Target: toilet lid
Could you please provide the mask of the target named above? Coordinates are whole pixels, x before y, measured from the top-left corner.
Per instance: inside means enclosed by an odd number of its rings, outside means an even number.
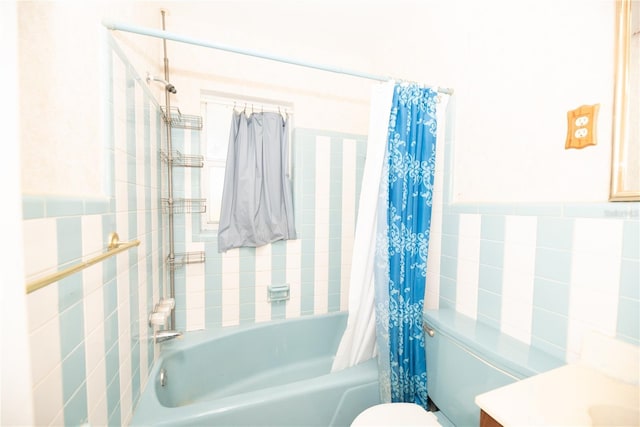
[[[376,405],[367,409],[358,415],[350,427],[381,426],[440,426],[436,416],[432,413],[427,411],[417,404],[409,403],[387,403]]]

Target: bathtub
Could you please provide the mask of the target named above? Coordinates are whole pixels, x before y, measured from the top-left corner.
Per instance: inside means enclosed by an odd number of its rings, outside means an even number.
[[[330,373],[331,364],[346,324],[346,313],[334,313],[230,328],[214,331],[187,332],[184,338],[163,343],[160,355],[151,370],[148,383],[133,414],[131,425],[149,426],[204,425],[227,426],[348,426],[361,411],[380,402],[378,386],[378,372],[375,358],[337,373]]]

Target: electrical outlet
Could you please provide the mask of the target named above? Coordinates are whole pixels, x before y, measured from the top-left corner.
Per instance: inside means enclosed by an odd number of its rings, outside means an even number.
[[[580,149],[590,145],[597,145],[596,134],[596,129],[597,113],[599,108],[599,104],[593,105],[584,105],[567,113],[567,134],[565,144],[565,149],[573,148]]]

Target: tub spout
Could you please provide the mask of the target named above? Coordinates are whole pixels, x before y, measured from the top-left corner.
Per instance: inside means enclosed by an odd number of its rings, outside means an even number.
[[[163,342],[177,338],[181,338],[183,334],[183,333],[178,331],[172,330],[159,330],[154,333],[155,343],[159,343]]]

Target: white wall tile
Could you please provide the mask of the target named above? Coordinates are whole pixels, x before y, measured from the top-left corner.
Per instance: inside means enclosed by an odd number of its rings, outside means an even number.
[[[128,205],[123,205],[128,207],[124,210],[120,209],[122,206],[119,206],[115,215],[116,221],[116,230],[112,230],[117,232],[119,236],[120,240],[125,241],[134,239],[138,236],[131,236],[129,233],[129,218]],[[118,271],[121,272],[124,268],[128,268],[129,265],[128,260],[128,254],[122,252],[116,258],[123,258],[126,262],[119,262],[122,266],[119,265]],[[128,198],[125,191],[124,199],[126,204]],[[127,255],[125,258],[122,254]]]
[[[239,308],[239,252],[236,248],[222,254],[222,326],[238,325],[240,313]]]
[[[204,270],[202,275],[188,275],[186,283],[186,329],[189,331],[204,329],[205,325],[205,281]]]
[[[507,215],[505,218],[505,242],[528,245],[535,245],[537,238],[537,217],[527,216],[521,216]]]
[[[537,217],[507,216],[505,222],[505,237],[503,275],[501,314],[501,331],[529,345],[531,338],[533,311],[533,298],[537,229]]]
[[[567,343],[567,360],[572,361],[577,360],[582,344],[583,337],[590,331],[596,331],[609,336],[615,336],[617,327],[618,297],[622,243],[623,221],[614,219],[579,218],[575,220],[571,275],[569,310],[569,319]]]
[[[92,333],[96,328],[103,325],[104,319],[104,301],[102,289],[98,289],[90,293],[85,293],[83,301],[84,319],[85,337]]]
[[[205,263],[194,263],[185,265],[185,271],[187,279],[187,285],[191,279],[189,278],[204,276],[205,274]],[[201,284],[203,290],[204,288],[204,282],[195,282]]]
[[[100,420],[103,420],[107,418],[107,412],[106,403],[100,403],[106,400],[106,368],[104,359],[103,357],[92,371],[88,371],[86,379],[86,387],[89,421],[93,425],[104,425],[96,423]]]
[[[314,283],[314,314],[324,314],[328,312],[328,282],[325,280],[318,280],[316,279]]]
[[[357,199],[355,199],[356,195],[356,141],[352,139],[344,139],[342,142],[342,196],[341,204],[342,214],[342,232],[347,236],[353,236],[355,232],[355,224],[356,220],[355,215]]]
[[[501,313],[501,331],[510,336],[527,344],[531,344],[532,307],[532,305],[521,300],[517,299],[507,299],[503,297]]]
[[[622,244],[623,221],[618,220],[579,218],[575,222],[571,278],[571,285],[585,287],[604,292],[610,292],[617,295],[619,286]]]
[[[143,185],[137,184],[136,187],[136,199],[137,205],[136,207],[137,211],[136,216],[137,224],[138,238],[143,238],[145,234],[146,226],[145,222],[146,220],[146,216],[145,195],[146,189]]]
[[[316,173],[315,180],[315,236],[314,285],[314,313],[319,314],[328,312],[328,265],[329,211],[331,151],[330,137],[316,137],[315,154],[315,169]]]
[[[147,291],[147,281],[151,278],[139,280],[138,301],[138,329],[139,342],[140,378],[140,390],[144,389],[147,381],[148,369],[147,363],[148,357],[148,341],[150,334],[150,330],[148,326],[148,318],[150,313],[147,310],[147,303],[150,297]],[[146,275],[146,268],[141,267],[139,270],[140,276]],[[150,302],[155,303],[155,301]]]
[[[97,254],[101,253],[105,250],[104,243],[107,239],[107,236],[103,236],[102,227],[102,215],[83,215],[81,218],[82,246],[83,261],[94,257]]]
[[[461,214],[459,221],[459,235],[456,292],[456,310],[474,319],[477,317],[477,301],[479,269],[480,237],[480,215],[474,214]]]
[[[104,327],[103,324],[96,328],[89,334],[85,337],[85,363],[87,374],[87,376],[92,373],[101,366],[102,372],[102,377],[97,380],[103,381],[94,390],[98,391],[102,390],[103,392],[106,388],[106,384],[102,384],[106,381],[104,366],[105,354],[106,353],[104,345]],[[99,393],[93,396],[98,398]],[[90,405],[93,400],[89,400]]]
[[[187,331],[191,331],[203,329],[205,328],[205,296],[204,285],[202,289],[194,291],[188,291],[186,297],[186,315]],[[198,278],[193,277],[188,280],[188,282],[196,282]],[[203,286],[204,284],[204,276],[200,276]]]
[[[477,214],[461,214],[459,217],[459,236],[474,239],[476,240],[480,238],[481,229],[481,215]]]
[[[479,266],[478,262],[458,258],[458,265],[456,287],[456,310],[461,313],[473,319],[477,318],[478,279],[479,273]]]
[[[28,293],[27,298],[29,329],[31,333],[53,319],[58,319],[58,306],[57,302],[59,299],[58,292],[59,286],[58,281],[29,294]]]
[[[348,299],[353,246],[353,242],[355,234],[356,214],[356,206],[359,201],[356,198],[356,141],[352,139],[344,139],[342,145],[342,190],[341,211],[342,215],[341,220],[341,272],[340,303],[340,310],[344,311],[348,309]]]
[[[130,302],[128,298],[124,298],[118,306],[117,314],[118,316],[119,342],[119,347],[121,362],[122,363],[124,357],[129,355],[131,351],[131,341],[130,318]]]
[[[97,263],[83,270],[80,274],[82,274],[83,292],[84,296],[94,292],[100,292],[103,285],[103,263]]]
[[[23,221],[23,233],[25,253],[24,262],[25,276],[29,278],[49,272],[55,271],[58,265],[57,236],[57,224],[55,218],[43,218]]]
[[[37,384],[41,382],[51,374],[54,370],[59,369],[61,362],[61,356],[59,319],[57,315],[37,328],[31,331],[29,338],[30,342],[31,362],[31,371],[33,384]]]
[[[272,245],[269,244],[256,248],[255,277],[255,321],[258,322],[267,321],[271,319],[271,303],[267,301],[267,291],[268,287],[271,283],[272,246]]]
[[[108,418],[107,411],[108,413],[107,404],[107,399],[105,392],[97,402],[94,407],[89,409],[88,416],[88,421],[89,425],[94,426],[104,426],[108,424]]]
[[[583,338],[588,331],[596,331],[612,337],[616,336],[617,321],[618,299],[617,293],[603,292],[586,287],[573,286],[571,289],[571,296],[569,304],[569,319],[567,339],[567,361],[575,361],[580,353]]]
[[[128,259],[127,254],[123,252],[117,256],[117,263],[118,267],[123,267],[118,269],[117,282],[117,294],[118,306],[129,302],[130,291],[130,287],[129,272],[128,265],[125,265],[125,261]]]
[[[232,249],[228,251],[223,253],[222,254],[222,272],[226,274],[240,273],[239,253],[238,249]]]
[[[130,377],[130,364],[127,366],[121,366],[120,375],[121,394],[120,399],[121,421],[121,425],[125,426],[129,425],[130,420],[132,416],[132,393]],[[125,373],[121,370],[128,367],[129,368]],[[127,386],[125,387],[123,391],[123,383]]]
[[[50,425],[56,420],[61,420],[60,416],[63,410],[62,377],[61,365],[58,365],[39,383],[35,385],[33,390],[34,412],[34,420],[36,425],[41,426]]]
[[[286,243],[286,280],[290,287],[290,298],[286,303],[286,318],[294,318],[300,316],[301,308],[301,240],[288,240]]]

